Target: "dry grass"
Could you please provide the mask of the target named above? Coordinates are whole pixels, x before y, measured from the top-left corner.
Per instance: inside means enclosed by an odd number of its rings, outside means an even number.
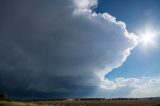
[[[160,106],[159,103],[160,105],[160,100],[96,100],[98,101],[94,100],[93,101],[89,100],[91,101],[32,101],[24,103],[20,102],[10,102],[2,101],[0,102],[0,106]]]
[[[28,103],[17,102],[11,101],[12,102],[4,101],[0,101],[0,106],[38,106],[38,104]]]

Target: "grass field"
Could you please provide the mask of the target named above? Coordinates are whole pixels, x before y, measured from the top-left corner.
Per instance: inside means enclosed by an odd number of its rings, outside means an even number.
[[[0,101],[0,106],[160,106],[160,100],[90,100],[86,101],[33,101],[23,102],[7,101],[9,102],[5,101]]]

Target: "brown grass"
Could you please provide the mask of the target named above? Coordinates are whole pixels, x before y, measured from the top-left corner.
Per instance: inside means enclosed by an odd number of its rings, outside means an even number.
[[[0,106],[160,106],[159,103],[160,105],[160,100],[94,100],[90,101],[92,100],[84,101],[76,101],[72,100],[74,101],[32,101],[24,103],[25,102],[21,103],[23,102],[4,102],[6,101],[0,102]]]

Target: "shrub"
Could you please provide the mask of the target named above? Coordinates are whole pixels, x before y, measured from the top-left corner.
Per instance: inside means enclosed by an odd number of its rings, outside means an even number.
[[[6,99],[6,95],[4,93],[0,93],[0,101],[5,100]]]
[[[160,104],[156,105],[159,106],[160,106]]]

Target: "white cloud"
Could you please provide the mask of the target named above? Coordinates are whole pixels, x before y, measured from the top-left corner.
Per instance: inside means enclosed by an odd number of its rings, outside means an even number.
[[[108,90],[116,90],[120,88],[126,88],[124,87],[130,88],[130,90],[126,95],[126,96],[131,97],[144,97],[159,96],[160,94],[160,79],[156,79],[143,77],[139,79],[140,78],[116,78],[115,81],[112,81],[108,79],[105,79],[104,76],[114,69],[119,67],[125,62],[127,58],[130,54],[130,51],[136,46],[138,38],[133,34],[135,33],[128,33],[125,23],[120,21],[116,21],[116,18],[111,15],[107,13],[99,14],[92,12],[93,11],[88,8],[94,4],[96,5],[95,0],[93,1],[95,2],[91,1],[90,4],[87,0],[84,4],[84,1],[81,3],[79,4],[81,5],[83,4],[83,6],[82,6],[74,11],[74,14],[78,15],[82,15],[90,19],[91,22],[94,23],[98,24],[101,26],[99,28],[105,29],[104,35],[105,34],[111,33],[109,34],[111,35],[117,31],[121,30],[120,33],[117,33],[117,38],[119,35],[124,38],[122,39],[128,38],[128,40],[127,42],[129,46],[127,47],[125,47],[125,45],[122,46],[126,48],[122,49],[124,50],[116,51],[120,54],[116,54],[110,55],[112,54],[109,54],[112,60],[110,62],[106,62],[103,67],[102,70],[96,70],[95,74],[99,77],[100,81],[100,88]],[[113,51],[109,51],[112,53],[114,53],[114,51],[113,49],[118,49],[118,47],[113,47],[114,46],[111,47]],[[109,45],[114,45],[113,42],[116,41],[115,39],[111,39],[114,41]],[[120,37],[119,39],[118,37],[117,42],[122,40],[123,41]],[[113,55],[117,55],[117,56],[114,60],[113,56],[114,57]]]
[[[89,11],[90,7],[98,5],[97,4],[97,0],[72,0],[74,3],[76,7],[76,9],[88,9]]]
[[[134,97],[156,97],[160,95],[160,79],[158,78],[143,78],[139,79],[136,79],[140,81],[138,82],[133,82],[136,84],[133,84],[134,89],[130,92],[129,96]]]
[[[113,81],[107,79],[103,80],[103,82],[101,86],[102,89],[107,92],[108,91],[115,91],[121,89],[119,92],[121,92],[123,90],[129,89],[129,91],[125,91],[128,93],[124,94],[126,95],[120,94],[116,96],[132,97],[156,97],[160,95],[160,79],[158,78],[143,77],[141,78],[128,78],[120,77],[122,78],[117,78]]]

